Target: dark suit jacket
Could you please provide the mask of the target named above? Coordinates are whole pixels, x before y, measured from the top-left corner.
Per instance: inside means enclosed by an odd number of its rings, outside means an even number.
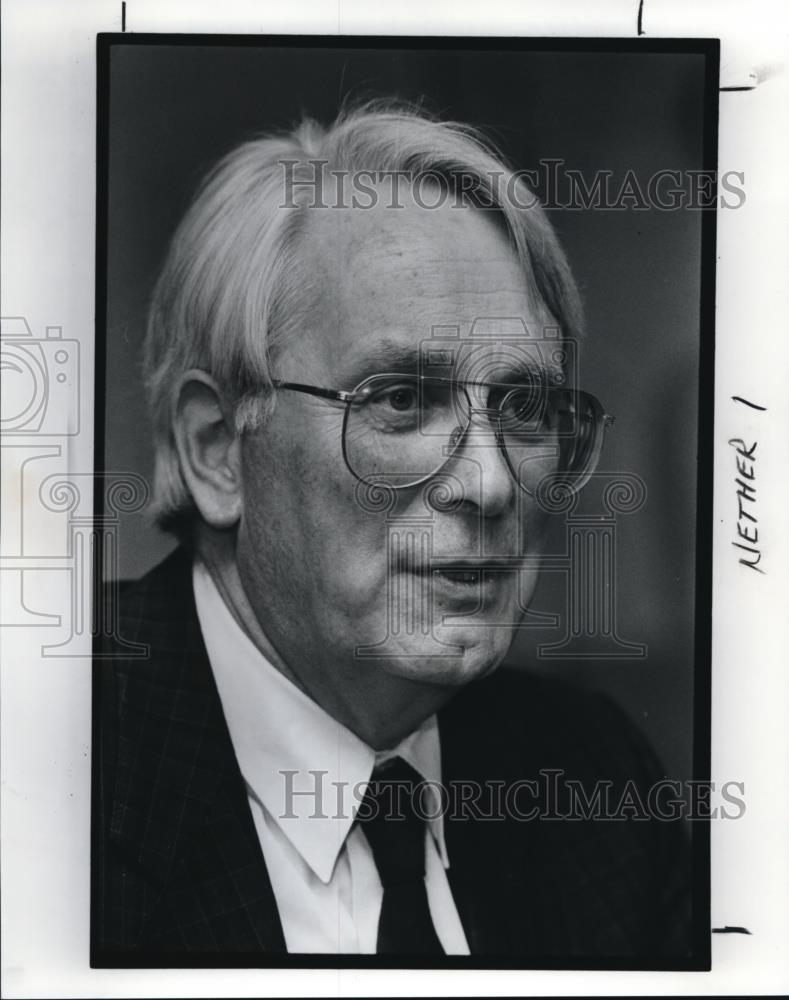
[[[276,904],[200,631],[191,586],[191,560],[182,549],[121,594],[120,637],[150,646],[145,659],[98,659],[96,665],[93,848],[92,961],[98,965],[281,964],[285,946]],[[492,794],[465,805],[445,820],[450,883],[472,955],[493,956],[503,964],[700,967],[690,948],[688,850],[680,823],[640,819],[611,820],[485,819],[493,804]],[[501,787],[503,800],[515,781],[540,780],[540,770],[553,769],[581,782],[588,795],[599,778],[621,790],[628,779],[643,790],[661,774],[648,747],[612,703],[602,697],[504,668],[460,691],[438,715],[445,787]],[[533,785],[516,800],[524,813],[533,803]],[[102,651],[120,651],[111,641]]]

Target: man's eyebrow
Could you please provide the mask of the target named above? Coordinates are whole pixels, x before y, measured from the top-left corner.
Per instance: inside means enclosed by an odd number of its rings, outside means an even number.
[[[407,374],[429,373],[431,368],[452,368],[452,364],[439,348],[447,346],[427,339],[416,344],[406,344],[392,340],[380,341],[354,360],[344,374],[349,389],[368,377],[389,372]],[[538,356],[509,357],[499,372],[490,375],[485,381],[507,384],[530,383],[536,378],[551,381],[562,374],[561,366]],[[431,357],[430,347],[435,344],[436,353]],[[440,374],[449,374],[444,370]]]
[[[379,342],[355,360],[345,373],[345,378],[356,384],[369,376],[388,372],[410,374],[418,373],[420,365],[420,344],[409,345],[394,341],[385,340]]]

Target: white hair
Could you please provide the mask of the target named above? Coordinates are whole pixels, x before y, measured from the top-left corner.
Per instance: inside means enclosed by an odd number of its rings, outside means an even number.
[[[173,391],[179,377],[194,367],[212,374],[232,405],[236,427],[240,433],[260,425],[269,411],[272,398],[271,365],[279,344],[297,329],[298,320],[308,306],[301,244],[307,213],[303,210],[316,196],[304,179],[315,178],[316,160],[324,172],[361,171],[380,176],[430,176],[500,212],[524,269],[525,287],[544,304],[567,337],[581,333],[581,303],[567,260],[543,211],[527,187],[479,132],[465,125],[437,120],[421,111],[384,101],[345,111],[326,129],[308,118],[287,134],[265,134],[233,149],[208,174],[173,237],[152,298],[147,329],[144,367],[154,431],[155,467],[152,509],[162,526],[183,530],[195,511],[183,478],[173,432]],[[286,166],[293,183],[285,192]]]

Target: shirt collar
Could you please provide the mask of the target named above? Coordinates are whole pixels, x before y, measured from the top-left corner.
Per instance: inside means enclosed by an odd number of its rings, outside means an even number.
[[[375,766],[392,756],[402,756],[428,783],[441,783],[440,744],[436,716],[432,716],[390,751],[376,752],[336,720],[273,666],[236,622],[202,561],[194,562],[193,583],[197,613],[238,764],[251,794],[256,797],[318,878],[328,883]],[[428,822],[445,868],[449,867],[440,808],[429,810],[439,814]]]

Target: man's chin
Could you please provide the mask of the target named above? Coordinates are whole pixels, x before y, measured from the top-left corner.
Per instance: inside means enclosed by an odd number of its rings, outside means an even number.
[[[422,683],[453,687],[459,687],[486,676],[496,670],[503,660],[509,647],[511,635],[506,641],[491,641],[492,637],[488,633],[481,642],[479,636],[455,635],[452,642],[447,639],[444,643],[433,642],[403,648],[400,653],[386,657],[381,664],[386,673]]]

